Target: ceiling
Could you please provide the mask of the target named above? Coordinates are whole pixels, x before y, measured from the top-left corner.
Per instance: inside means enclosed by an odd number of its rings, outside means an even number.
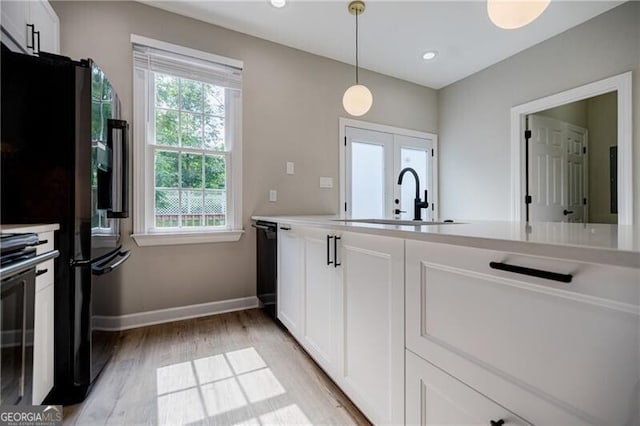
[[[359,18],[359,33],[360,67],[436,89],[446,86],[590,19],[624,2],[622,1],[563,1],[553,0],[542,16],[528,26],[515,30],[502,30],[493,25],[486,14],[486,1],[393,1],[367,0],[365,13]],[[289,0],[286,6],[278,9],[271,6],[268,0],[256,1],[235,0],[219,1],[185,0],[181,1],[143,0],[146,4],[288,46],[350,64],[355,64],[354,54],[355,18],[347,10],[348,1],[323,1]],[[438,56],[432,61],[423,61],[422,56],[426,50],[437,50]]]

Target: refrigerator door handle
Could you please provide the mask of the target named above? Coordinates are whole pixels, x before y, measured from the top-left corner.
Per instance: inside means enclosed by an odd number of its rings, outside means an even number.
[[[97,258],[91,259],[82,259],[78,260],[72,259],[70,263],[71,267],[78,267],[95,266],[102,265],[109,262],[117,256],[123,247],[121,245],[112,251]]]
[[[108,145],[112,151],[112,166],[111,187],[112,194],[110,207],[107,211],[107,217],[112,218],[125,218],[129,217],[128,206],[128,132],[129,126],[127,122],[123,120],[108,119]]]
[[[114,257],[105,262],[100,263],[92,267],[92,273],[95,275],[103,275],[107,273],[111,272],[116,269],[129,259],[131,253],[130,249],[125,251],[118,251]],[[121,258],[116,262],[111,264],[108,262],[112,260],[117,257]]]

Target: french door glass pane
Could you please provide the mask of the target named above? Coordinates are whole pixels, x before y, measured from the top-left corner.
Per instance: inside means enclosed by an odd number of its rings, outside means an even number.
[[[384,217],[385,204],[384,202],[385,188],[384,175],[385,171],[384,162],[384,146],[353,141],[351,145],[351,194],[352,206],[351,213],[353,218],[380,218]]]
[[[422,149],[401,147],[400,170],[411,166],[417,173],[420,180],[420,199],[424,198],[424,190],[429,187],[430,183],[427,176],[427,151]],[[401,188],[401,205],[400,210],[405,211],[403,218],[413,219],[413,210],[415,194],[415,185],[414,180],[411,176],[406,175]],[[429,193],[429,198],[433,195]]]

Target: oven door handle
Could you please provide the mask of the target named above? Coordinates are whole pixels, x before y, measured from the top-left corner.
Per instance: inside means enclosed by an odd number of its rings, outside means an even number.
[[[109,258],[109,259],[99,263],[92,267],[92,273],[95,275],[103,275],[113,271],[119,267],[125,262],[127,261],[131,254],[130,249],[125,251],[120,251],[116,252],[114,256]],[[118,257],[120,257],[120,259],[114,263],[109,263],[114,259]]]
[[[60,255],[58,250],[53,250],[46,253],[27,259],[23,261],[8,265],[0,269],[0,275],[3,279],[8,278],[17,274],[24,271],[34,267],[39,264],[48,260],[56,258]]]

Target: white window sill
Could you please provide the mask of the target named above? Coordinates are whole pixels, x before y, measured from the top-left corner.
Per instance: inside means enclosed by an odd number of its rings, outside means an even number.
[[[173,245],[196,244],[226,242],[233,242],[238,241],[244,232],[244,230],[228,230],[226,231],[194,232],[166,233],[133,234],[131,235],[139,247],[150,246],[159,246]]]

